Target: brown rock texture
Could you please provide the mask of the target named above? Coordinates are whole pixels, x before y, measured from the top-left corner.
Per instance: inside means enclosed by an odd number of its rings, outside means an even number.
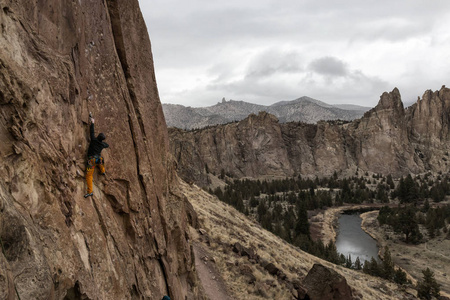
[[[335,171],[340,172],[357,169],[396,176],[429,171],[446,172],[450,170],[449,154],[450,140],[450,89],[443,87],[438,91],[428,91],[413,105],[405,109],[402,103],[400,93],[396,88],[390,93],[383,93],[377,106],[369,111],[361,118],[351,122],[337,121],[319,122],[315,125],[295,122],[280,124],[274,116],[264,112],[250,116],[242,121],[198,130],[186,131],[178,129],[169,129],[171,144],[171,151],[177,159],[179,173],[184,179],[195,182],[202,186],[208,185],[208,172],[219,175],[223,168],[226,173],[238,178],[248,177],[259,178],[271,176],[291,176],[295,175],[320,176],[332,175]]]
[[[307,294],[311,300],[352,300],[353,298],[351,289],[344,277],[335,271],[328,268],[320,264],[314,264],[310,271],[308,273],[303,282],[304,285],[307,290]]]
[[[223,169],[227,172],[239,177],[247,176],[258,177],[266,174],[282,176],[295,174],[288,158],[288,150],[283,140],[282,128],[276,117],[267,113],[261,113],[257,115],[251,115],[242,121],[189,132],[180,129],[170,128],[169,132],[171,141],[171,151],[175,156],[178,162],[178,172],[183,179],[206,185],[206,170],[219,175]]]
[[[155,80],[150,42],[137,0],[124,1],[50,0],[42,1],[0,0],[0,235],[2,247],[0,254],[0,299],[160,299],[167,294],[174,299],[193,299],[198,297],[192,252],[188,243],[186,205],[175,179],[174,161],[170,158],[167,131]],[[97,133],[104,132],[111,148],[103,151],[108,179],[94,175],[94,198],[83,199],[86,189],[84,175],[88,142],[88,114],[91,110],[95,116]]]

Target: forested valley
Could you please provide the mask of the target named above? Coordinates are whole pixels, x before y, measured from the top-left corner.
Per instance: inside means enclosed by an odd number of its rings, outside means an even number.
[[[427,239],[442,236],[450,238],[449,224],[450,220],[450,205],[444,201],[450,194],[450,179],[448,175],[430,173],[414,176],[410,175],[396,179],[390,175],[370,174],[357,171],[353,177],[340,179],[337,173],[330,177],[320,178],[304,178],[300,176],[282,179],[266,180],[233,179],[231,174],[221,173],[220,178],[226,182],[225,186],[207,190],[222,201],[231,205],[256,221],[264,228],[305,251],[333,263],[363,271],[369,274],[382,277],[400,284],[407,283],[406,274],[399,268],[395,269],[390,257],[389,248],[384,249],[383,262],[374,258],[362,264],[359,258],[346,257],[338,252],[333,241],[324,244],[321,239],[311,236],[309,219],[314,212],[350,204],[368,204],[379,210],[378,220],[380,225],[390,226],[407,243],[420,243]]]

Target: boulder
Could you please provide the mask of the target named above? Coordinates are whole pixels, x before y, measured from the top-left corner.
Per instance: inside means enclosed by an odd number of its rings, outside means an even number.
[[[268,264],[264,266],[264,269],[268,271],[269,274],[274,275],[274,276],[278,274],[280,270],[272,263],[268,263]]]
[[[303,300],[309,300],[311,299],[308,294],[307,289],[301,286],[296,289],[297,290],[298,298],[296,299]]]
[[[239,268],[240,274],[245,276],[247,278],[247,282],[248,284],[252,284],[256,282],[256,278],[253,273],[253,271],[250,265],[246,264],[242,265],[240,265]]]
[[[236,242],[233,246],[233,251],[241,256],[246,256],[250,259],[254,259],[256,256],[256,255],[255,251],[251,248],[247,248],[242,245],[238,242]]]
[[[320,264],[315,264],[308,273],[303,282],[304,287],[307,289],[307,294],[311,300],[352,300],[353,298],[351,288],[347,283],[346,279],[335,271],[324,266]]]

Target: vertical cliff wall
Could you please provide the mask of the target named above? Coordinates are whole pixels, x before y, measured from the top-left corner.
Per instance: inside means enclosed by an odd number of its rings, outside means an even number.
[[[187,239],[185,205],[174,179],[175,173],[168,151],[168,136],[155,80],[150,42],[137,0],[44,0],[0,0],[0,236],[1,240],[0,263],[0,299],[94,299],[159,299],[166,293],[175,299],[196,298],[196,290],[191,251]],[[107,177],[94,176],[94,198],[83,199],[86,189],[84,173],[88,143],[88,114],[93,111],[97,133],[104,132],[111,148],[103,151],[106,163]]]
[[[171,151],[177,159],[179,173],[185,180],[192,181],[204,186],[208,184],[208,172],[218,175],[222,170],[239,178],[243,177],[290,176],[299,174],[309,176],[329,176],[336,172],[351,170],[351,176],[357,168],[373,172],[398,176],[429,171],[446,172],[450,171],[450,89],[443,87],[437,92],[428,91],[413,105],[405,109],[398,89],[383,93],[377,106],[369,111],[361,118],[350,122],[334,121],[309,124],[294,122],[280,124],[275,117],[263,112],[258,115],[251,115],[243,121],[198,130],[186,131],[178,129],[170,129]]]

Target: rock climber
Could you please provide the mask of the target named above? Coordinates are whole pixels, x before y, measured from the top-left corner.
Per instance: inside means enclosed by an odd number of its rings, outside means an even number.
[[[105,138],[106,138],[104,133],[100,133],[96,138],[95,134],[94,125],[95,121],[90,112],[89,116],[90,122],[90,144],[88,150],[87,156],[88,156],[86,172],[87,192],[84,196],[85,198],[93,196],[93,175],[95,167],[98,166],[100,170],[100,175],[106,175],[104,164],[104,160],[102,156],[101,157],[101,152],[104,148],[108,148],[110,146],[104,142]]]

